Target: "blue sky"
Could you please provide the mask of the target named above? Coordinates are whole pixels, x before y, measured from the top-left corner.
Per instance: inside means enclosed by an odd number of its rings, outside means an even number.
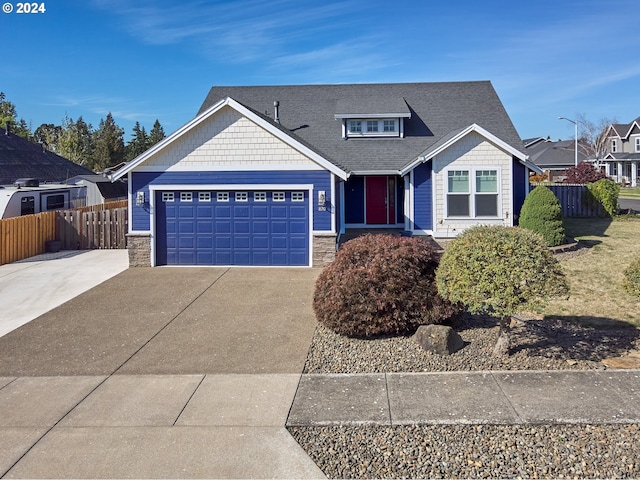
[[[365,1],[236,0],[212,1],[176,0],[52,0],[44,2],[46,13],[16,14],[17,2],[11,0],[13,13],[0,13],[0,36],[3,45],[0,66],[0,89],[16,106],[18,112],[34,129],[42,123],[61,123],[66,113],[75,120],[80,115],[94,126],[110,111],[128,139],[136,119],[149,130],[157,117],[169,134],[194,117],[211,85],[246,85],[491,80],[521,137],[573,138],[573,125],[556,117],[575,118],[579,113],[596,122],[605,117],[627,123],[640,115],[640,62],[634,52],[640,44],[638,21],[639,0],[538,0],[534,2],[459,0],[455,2],[427,0]]]

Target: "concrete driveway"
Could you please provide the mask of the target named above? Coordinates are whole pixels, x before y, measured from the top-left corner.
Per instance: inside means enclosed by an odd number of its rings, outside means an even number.
[[[140,268],[127,270],[0,338],[0,478],[326,478],[285,429],[285,422],[294,397],[315,326],[311,305],[316,269]]]
[[[0,338],[0,376],[21,376],[143,374],[273,373],[301,373],[315,325],[311,304],[314,283],[319,271],[315,269],[142,268],[127,270]]]

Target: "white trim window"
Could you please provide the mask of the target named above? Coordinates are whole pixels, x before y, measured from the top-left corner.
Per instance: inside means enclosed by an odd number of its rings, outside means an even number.
[[[303,202],[304,200],[304,192],[292,192],[291,195],[291,201],[294,202]]]
[[[192,192],[180,192],[180,201],[183,202],[192,202],[193,198],[193,196]]]
[[[473,169],[453,169],[447,171],[445,180],[446,184],[446,217],[452,217],[473,218],[482,217],[495,218],[499,216],[499,193],[498,189],[499,181],[498,168],[481,168]]]
[[[612,139],[611,142],[611,153],[617,153],[617,139]]]
[[[217,202],[229,202],[229,192],[218,191],[216,194],[216,198]]]
[[[635,138],[635,153],[640,152],[640,136],[636,137]]]
[[[162,201],[165,202],[174,202],[174,192],[162,192]]]
[[[235,201],[238,202],[247,202],[248,200],[248,192],[235,192]]]
[[[386,119],[351,119],[346,121],[346,133],[348,137],[375,137],[379,136],[392,137],[398,137],[400,129],[399,126],[399,119],[395,118],[388,118]]]
[[[201,202],[211,202],[211,192],[198,192],[198,201]]]
[[[254,192],[253,197],[255,202],[266,202],[267,199],[266,192]]]
[[[285,200],[285,192],[272,192],[272,201],[275,202],[284,202]]]

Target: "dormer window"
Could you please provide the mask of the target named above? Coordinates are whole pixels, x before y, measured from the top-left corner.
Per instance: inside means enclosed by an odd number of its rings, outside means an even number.
[[[401,119],[360,119],[354,120],[350,119],[346,121],[346,133],[345,138],[350,137],[398,137],[400,131]]]

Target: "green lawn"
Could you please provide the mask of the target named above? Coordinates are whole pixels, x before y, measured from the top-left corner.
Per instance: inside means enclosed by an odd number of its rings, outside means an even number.
[[[600,326],[630,324],[640,327],[640,298],[630,296],[622,287],[623,271],[634,259],[640,257],[640,217],[626,218],[621,217],[613,220],[589,218],[583,219],[565,219],[565,227],[567,235],[585,242],[589,247],[584,253],[560,260],[569,281],[571,290],[569,298],[554,300],[540,312],[547,317],[556,317],[589,325]]]
[[[619,197],[632,198],[640,198],[640,187],[634,187],[632,188],[621,188]]]

